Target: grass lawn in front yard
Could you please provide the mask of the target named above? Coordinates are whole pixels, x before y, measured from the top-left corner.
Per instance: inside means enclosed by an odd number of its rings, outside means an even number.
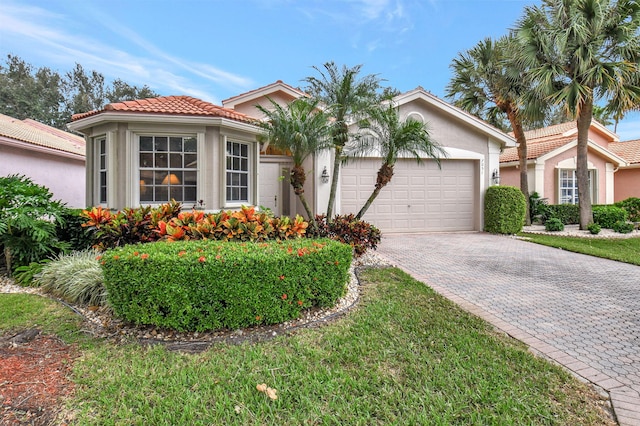
[[[598,406],[603,398],[558,367],[529,353],[524,345],[497,332],[485,322],[465,312],[395,267],[365,270],[361,277],[361,299],[357,307],[346,315],[323,327],[298,330],[294,334],[259,343],[235,345],[218,344],[198,355],[169,352],[161,346],[146,348],[136,344],[120,345],[98,340],[81,343],[82,355],[75,361],[72,379],[76,385],[75,395],[66,401],[67,415],[73,412],[73,424],[86,425],[97,424],[158,425],[162,424],[289,425],[312,424],[334,425],[409,424],[449,425],[454,424],[600,425],[613,423]],[[0,323],[0,331],[17,328],[15,295],[0,295],[0,312],[7,312]],[[21,326],[27,328],[43,321],[38,312],[32,312],[19,320]],[[278,391],[274,401],[255,388],[261,382]],[[57,307],[47,314],[67,318],[69,312],[50,300],[46,303]]]
[[[579,237],[557,236],[544,234],[522,233],[519,235],[529,241],[574,252],[595,256],[637,265],[640,265],[640,238],[636,237],[632,238],[585,238]]]

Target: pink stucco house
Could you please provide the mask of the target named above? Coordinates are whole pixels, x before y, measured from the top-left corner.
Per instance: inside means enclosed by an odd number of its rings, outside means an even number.
[[[572,121],[526,132],[528,155],[527,159],[529,192],[536,192],[543,198],[547,198],[550,204],[576,204],[578,200],[577,194],[576,163],[577,129],[576,122]],[[589,131],[588,154],[588,163],[592,204],[611,204],[638,192],[640,185],[640,143],[620,142],[618,136],[594,120]],[[500,176],[502,185],[520,187],[519,166],[517,147],[504,149],[500,157]]]
[[[51,191],[55,199],[63,201],[70,207],[85,208],[85,142],[82,137],[51,127],[30,119],[20,120],[0,114],[0,176],[6,176],[14,174],[24,175],[30,178],[36,183],[48,187]]]

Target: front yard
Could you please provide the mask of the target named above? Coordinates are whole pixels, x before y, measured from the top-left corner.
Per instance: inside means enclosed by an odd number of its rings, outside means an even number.
[[[398,269],[367,269],[361,276],[361,300],[355,310],[325,326],[302,330],[261,343],[234,345],[217,344],[201,354],[186,354],[167,351],[161,346],[146,348],[134,343],[123,345],[87,337],[75,315],[58,303],[32,295],[0,294],[0,335],[37,326],[45,332],[61,335],[66,342],[75,344],[78,352],[69,377],[76,390],[64,400],[59,419],[78,425],[99,424],[269,424],[288,425],[311,424],[560,424],[602,425],[614,424],[602,409],[603,399],[560,368],[530,354],[524,345],[496,332],[484,322],[468,314]],[[255,387],[263,383],[276,391],[275,400]],[[1,390],[11,385],[11,380],[0,378]],[[5,401],[1,402],[5,415],[9,407]]]

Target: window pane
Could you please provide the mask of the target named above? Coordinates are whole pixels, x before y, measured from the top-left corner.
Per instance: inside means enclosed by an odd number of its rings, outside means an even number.
[[[170,140],[170,151],[175,152],[182,152],[182,138],[180,137],[171,137]]]
[[[152,168],[153,166],[153,154],[149,153],[140,153],[140,167],[148,168]]]
[[[233,158],[233,165],[232,169],[235,170],[241,170],[240,167],[240,158]]]
[[[171,198],[176,200],[177,201],[183,201],[183,188],[180,186],[172,186],[170,189]]]
[[[164,186],[159,186],[155,188],[155,196],[154,201],[159,202],[157,201],[163,202],[167,202],[169,201],[168,194],[168,187]]]
[[[107,188],[103,186],[104,187],[100,187],[100,203],[106,203],[107,201],[107,197],[106,192],[107,194]]]
[[[248,171],[248,160],[246,159],[241,159],[241,163],[240,168],[239,170],[246,171]]]
[[[155,143],[154,145],[155,151],[167,151],[167,137],[155,137]]]
[[[246,187],[248,184],[248,176],[247,174],[244,174],[240,175],[240,185],[244,187]]]
[[[184,179],[183,183],[186,185],[195,185],[197,181],[197,173],[195,172],[184,172]]]
[[[239,154],[243,157],[247,157],[248,147],[246,144],[242,144],[241,147],[241,154]]]
[[[195,186],[188,186],[184,188],[184,201],[193,201],[195,202],[197,198],[196,197],[197,190]]]
[[[181,168],[183,167],[182,162],[182,155],[173,153],[171,154],[170,155],[170,167],[173,168]]]
[[[143,201],[153,201],[153,187],[152,187],[148,185],[141,185],[140,188],[140,200]]]
[[[155,167],[158,168],[167,168],[168,164],[167,163],[167,154],[155,154]]]
[[[106,170],[106,155],[102,154],[101,156],[100,154],[100,169],[104,170],[105,168]]]
[[[231,194],[232,195],[231,191],[231,187],[227,186],[226,193],[226,199],[228,200],[232,200]]]
[[[232,151],[234,156],[239,156],[240,154],[240,145],[236,143],[233,143],[233,151]]]
[[[106,172],[100,172],[99,177],[100,175],[100,186],[106,186]]]
[[[153,138],[148,136],[141,136],[140,139],[140,151],[153,151]]]
[[[246,188],[241,188],[240,191],[240,200],[245,201],[249,200],[248,199],[248,189]]]
[[[197,155],[195,154],[185,154],[184,157],[184,167],[187,168],[197,168]]]
[[[187,152],[197,152],[197,142],[196,138],[185,138],[184,143],[184,151]]]

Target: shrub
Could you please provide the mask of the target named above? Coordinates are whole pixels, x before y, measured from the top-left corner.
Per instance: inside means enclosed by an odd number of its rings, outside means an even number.
[[[509,186],[492,186],[487,189],[485,196],[485,230],[490,233],[513,234],[521,231],[525,222],[526,204],[525,198],[520,189]]]
[[[635,197],[631,197],[614,204],[615,206],[624,208],[628,214],[628,219],[633,222],[640,222],[640,198]]]
[[[618,221],[613,224],[612,229],[616,232],[620,233],[625,234],[632,232],[634,229],[634,224],[630,222],[622,221]]]
[[[100,264],[97,258],[99,253],[93,250],[88,250],[59,256],[43,266],[42,270],[34,278],[34,284],[39,286],[45,291],[72,303],[81,305],[104,306],[108,303],[104,283],[104,275]]]
[[[223,241],[262,241],[276,239],[282,240],[303,237],[309,224],[299,215],[293,220],[286,216],[275,218],[269,211],[257,212],[254,207],[242,206],[240,211],[222,211],[208,215],[201,211],[186,212],[180,213],[169,221],[159,221],[155,232],[163,239],[171,241],[205,239]]]
[[[592,223],[588,225],[587,228],[591,234],[595,235],[599,234],[601,230],[601,226],[599,224],[595,223]]]
[[[318,240],[299,239],[290,241],[248,242],[189,241],[163,242],[117,248],[104,253],[102,260],[110,304],[117,315],[129,321],[140,324],[148,324],[180,330],[200,331],[227,328],[232,329],[254,325],[278,323],[297,317],[303,308],[332,306],[345,293],[353,251],[349,246],[326,239]]]
[[[532,224],[537,220],[542,220],[547,210],[548,203],[546,198],[541,198],[537,192],[533,192],[529,197],[530,205],[530,220]]]
[[[73,209],[65,208],[62,213],[63,223],[57,225],[56,230],[56,234],[58,239],[69,244],[69,250],[76,251],[82,251],[90,249],[96,243],[95,236],[95,231],[86,227],[82,226],[86,221],[85,217],[82,216],[83,209]]]
[[[181,204],[173,201],[154,208],[147,206],[135,208],[127,208],[114,214],[107,209],[100,207],[95,207],[90,210],[84,210],[80,215],[86,220],[83,226],[94,232],[96,241],[95,248],[102,250],[130,244],[143,243],[155,241],[161,238],[156,229],[159,222],[167,221],[178,215],[181,209]]]
[[[626,221],[628,216],[627,212],[624,208],[613,206],[615,205],[595,205],[592,209],[594,222],[598,224],[603,228],[612,229],[614,224],[619,221]]]
[[[546,208],[542,218],[544,222],[552,218],[556,218],[560,220],[564,225],[573,224],[579,224],[579,206],[572,204],[560,204],[558,205],[548,205]]]
[[[43,268],[46,263],[50,262],[50,259],[44,259],[38,262],[32,262],[28,265],[23,265],[16,268],[13,275],[14,281],[18,284],[22,286],[32,286],[34,278]]]
[[[564,229],[564,225],[560,219],[556,218],[550,218],[545,224],[545,230],[548,231],[552,232],[563,231]]]
[[[334,217],[333,221],[327,221],[326,215],[317,215],[315,218],[316,227],[311,230],[307,235],[313,238],[327,238],[347,244],[353,247],[355,256],[358,257],[364,254],[369,249],[376,249],[381,239],[381,233],[379,229],[370,223],[355,218],[353,214],[347,215],[338,215]]]
[[[4,248],[6,264],[9,274],[19,266],[25,266],[67,249],[68,245],[58,239],[56,235],[56,224],[63,223],[64,204],[59,201],[52,200],[53,195],[46,187],[36,184],[30,179],[22,175],[13,175],[6,177],[0,177],[0,246]]]

